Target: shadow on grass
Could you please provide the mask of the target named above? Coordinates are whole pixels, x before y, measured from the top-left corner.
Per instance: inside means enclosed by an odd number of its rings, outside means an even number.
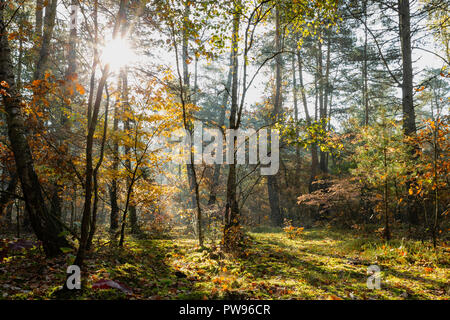
[[[176,253],[178,249],[171,240],[141,240],[129,239],[122,248],[112,245],[102,246],[89,256],[86,260],[86,267],[83,290],[70,296],[54,296],[54,298],[67,299],[91,299],[95,300],[102,299],[126,299],[133,297],[139,299],[184,299],[186,294],[189,298],[193,291],[193,282],[188,280],[187,276],[168,265],[166,259],[168,252]],[[112,280],[131,288],[132,296],[116,289],[93,289],[91,285],[101,280]]]
[[[283,232],[282,228],[278,227],[266,226],[260,226],[249,229],[250,233],[257,233],[261,234],[270,233],[281,233]]]
[[[275,247],[259,242],[257,244],[259,250],[241,260],[247,272],[260,279],[275,278],[281,278],[284,280],[291,280],[304,282],[313,288],[319,288],[330,293],[336,294],[343,278],[351,279],[357,282],[365,283],[367,278],[367,274],[348,269],[344,270],[330,270],[326,262],[322,261],[311,254],[304,255],[300,252],[296,254],[289,252],[292,249],[281,242],[271,239],[269,243],[277,247]],[[276,248],[284,248],[281,250],[276,250]]]
[[[425,290],[448,290],[449,286],[445,279],[437,280],[426,278],[409,271],[399,270],[395,267],[379,263],[382,272],[410,282],[416,282],[423,289],[407,285],[393,286],[386,282],[381,291],[377,293],[364,288],[368,277],[365,270],[367,266],[375,263],[346,255],[333,252],[333,247],[337,247],[337,244],[318,243],[310,244],[306,247],[300,249],[273,238],[258,241],[256,245],[261,250],[246,258],[244,263],[248,265],[248,271],[258,278],[281,277],[305,282],[312,287],[337,294],[338,290],[351,290],[356,289],[370,295],[387,295],[394,299],[407,290],[409,299],[427,298],[423,291],[424,287],[429,287]],[[339,259],[331,265],[328,261],[329,258]],[[363,268],[359,270],[352,270],[352,267]],[[350,284],[343,284],[343,278]],[[296,267],[300,270],[295,271]]]

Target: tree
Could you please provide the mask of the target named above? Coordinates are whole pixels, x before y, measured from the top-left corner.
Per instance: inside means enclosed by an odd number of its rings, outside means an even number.
[[[2,92],[3,100],[7,114],[8,134],[14,154],[17,171],[21,184],[27,210],[33,229],[38,239],[42,241],[45,252],[49,257],[58,255],[62,253],[61,248],[70,246],[65,238],[62,234],[63,228],[56,218],[50,214],[44,200],[42,193],[42,188],[34,167],[34,163],[29,144],[27,140],[27,133],[22,115],[22,109],[24,106],[21,95],[16,86],[11,57],[11,52],[7,35],[7,26],[5,18],[6,1],[2,0],[0,3],[0,27],[1,33],[0,40],[1,44],[0,49],[0,76],[2,87]]]
[[[413,99],[413,76],[412,59],[411,36],[411,25],[410,0],[398,0],[399,27],[401,44],[402,62],[402,97],[403,119],[403,127],[406,136],[411,136],[416,133],[415,114]]]
[[[283,49],[282,46],[281,21],[280,12],[280,4],[275,4],[275,52],[279,53],[275,58],[275,79],[276,77],[275,91],[274,104],[270,119],[272,121],[277,122],[279,115],[282,111],[282,57],[281,53]],[[281,226],[283,222],[283,218],[280,206],[279,191],[277,175],[269,175],[267,178],[268,193],[271,210],[271,219],[275,226]]]
[[[235,162],[236,158],[235,152],[237,139],[233,137],[232,163],[228,167],[228,176],[226,194],[226,200],[225,213],[224,217],[225,221],[223,243],[226,249],[233,250],[240,241],[239,218],[239,208],[236,196],[236,166]],[[233,75],[231,89],[231,103],[229,121],[229,129],[234,130],[239,129],[238,102],[238,96],[239,62],[238,57],[240,24],[241,14],[241,5],[240,1],[234,1],[232,26],[231,49],[233,53],[232,62],[232,73]]]
[[[84,261],[89,239],[89,232],[91,224],[91,218],[93,187],[93,177],[94,173],[93,162],[93,152],[94,136],[97,125],[99,112],[103,96],[103,91],[105,87],[107,79],[109,75],[110,68],[110,64],[105,64],[102,70],[102,74],[97,86],[95,100],[90,100],[88,106],[88,129],[86,141],[86,154],[85,177],[84,187],[85,189],[85,196],[84,203],[81,226],[81,234],[79,246],[76,258],[74,264],[82,266]],[[113,35],[113,39],[117,38],[121,26],[124,21],[127,0],[121,0],[118,14],[118,18],[114,26]],[[93,71],[96,70],[98,57],[94,57]],[[92,95],[95,88],[92,81],[90,91]],[[97,3],[96,1],[94,10],[97,10]]]
[[[387,241],[391,239],[390,221],[392,215],[390,207],[390,190],[395,187],[395,181],[401,177],[405,180],[409,163],[407,155],[407,150],[403,142],[403,138],[397,124],[392,120],[387,117],[385,111],[381,112],[381,120],[370,127],[364,127],[354,155],[354,160],[358,167],[353,172],[354,175],[360,177],[361,181],[365,181],[379,190],[378,194],[382,201],[376,206],[375,210],[383,215],[384,219],[384,236]],[[400,201],[400,199],[395,200]]]

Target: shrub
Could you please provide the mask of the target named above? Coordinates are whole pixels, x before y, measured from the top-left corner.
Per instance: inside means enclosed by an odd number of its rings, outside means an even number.
[[[292,224],[292,220],[286,219],[284,219],[284,227],[283,229],[289,239],[295,239],[300,238],[300,237],[303,232],[304,228],[302,227],[294,227]]]

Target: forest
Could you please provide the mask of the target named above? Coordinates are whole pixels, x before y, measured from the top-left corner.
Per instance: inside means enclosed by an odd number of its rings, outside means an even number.
[[[450,0],[0,0],[0,300],[446,300],[450,299],[450,108]]]

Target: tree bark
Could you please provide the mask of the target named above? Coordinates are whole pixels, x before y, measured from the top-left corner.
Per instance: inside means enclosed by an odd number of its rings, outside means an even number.
[[[364,121],[365,126],[369,126],[369,112],[368,89],[368,58],[367,54],[368,48],[368,32],[366,27],[364,30],[364,38],[363,61],[363,94],[362,99],[363,97],[363,103],[365,112]],[[364,24],[367,25],[367,0],[364,0],[363,4]]]
[[[38,38],[42,37],[43,16],[44,1],[45,0],[36,0],[35,15],[35,34]]]
[[[302,100],[304,108],[307,126],[311,126],[312,122],[311,116],[310,116],[308,108],[307,99],[305,91],[303,76],[303,62],[300,51],[298,49],[297,53],[297,57],[299,66],[299,78]],[[309,186],[309,192],[315,191],[313,189],[313,183],[316,178],[318,171],[318,158],[317,145],[312,143],[311,147],[311,168]],[[316,108],[317,110],[317,105]]]
[[[296,66],[295,64],[296,60],[296,56],[294,52],[292,55],[292,69],[293,89],[294,110],[294,120],[296,124],[296,138],[298,138],[298,132],[297,128],[298,124],[298,98],[297,96],[298,92],[297,87],[296,70]],[[296,158],[295,160],[298,167],[300,164],[300,147],[298,143],[296,145]]]
[[[239,230],[238,230],[240,222],[239,211],[239,207],[237,202],[236,187],[236,157],[234,152],[236,145],[236,138],[234,138],[233,145],[233,162],[227,166],[229,167],[228,173],[226,197],[226,202],[224,218],[224,228],[223,241],[224,249],[228,251],[235,249],[239,241]],[[233,130],[237,129],[238,96],[238,72],[239,68],[238,55],[239,45],[238,45],[240,22],[240,14],[238,4],[235,3],[233,18],[232,43],[231,47],[232,53],[232,70],[231,99],[231,103],[229,123],[229,128]],[[229,141],[227,146],[230,146]]]
[[[410,0],[398,0],[399,18],[401,47],[402,61],[402,71],[403,75],[402,84],[402,98],[403,120],[403,128],[406,136],[410,136],[416,134],[415,113],[413,99],[413,82],[412,59],[411,36],[411,32],[410,21],[411,17],[410,12]]]
[[[111,182],[109,190],[111,206],[110,219],[110,232],[113,233],[118,229],[119,225],[119,217],[118,194],[118,180],[114,177]],[[112,168],[113,172],[118,172],[120,159],[119,158],[119,145],[116,137],[113,144],[113,153]],[[115,102],[114,109],[113,132],[117,133],[119,129],[119,115],[120,99]],[[121,87],[121,81],[119,81],[118,89],[120,93]]]
[[[4,215],[5,210],[8,214],[9,206],[13,200],[13,196],[15,193],[16,188],[18,180],[17,173],[16,175],[15,173],[11,175],[10,180],[6,189],[4,193],[1,194],[0,199],[0,216]]]
[[[398,0],[399,28],[401,46],[402,64],[402,101],[403,123],[403,132],[406,137],[411,137],[416,134],[415,111],[413,101],[413,81],[412,58],[411,35],[411,30],[410,21],[411,17],[410,10],[410,0]],[[408,218],[411,224],[416,225],[419,223],[418,216],[418,205],[414,196],[408,196],[408,204],[407,206]],[[406,188],[410,188],[411,183],[408,183]],[[414,150],[411,157],[415,159]]]
[[[105,117],[104,123],[103,134],[100,149],[100,156],[98,161],[93,172],[94,201],[93,203],[92,216],[90,225],[90,229],[87,244],[87,249],[90,250],[92,245],[93,238],[96,230],[97,217],[98,205],[98,172],[103,162],[104,157],[104,153],[107,136],[108,120],[109,106],[110,96],[108,90],[107,85],[105,85],[105,89],[107,97],[105,108],[104,119]]]
[[[283,219],[280,206],[279,196],[278,175],[268,175],[267,180],[268,192],[270,208],[271,208],[271,213],[270,217],[273,224],[277,226],[281,226],[283,222]],[[271,116],[271,121],[278,121],[279,115],[281,111],[282,105],[282,94],[281,89],[282,83],[282,58],[281,54],[278,54],[275,59],[276,65],[276,86],[274,103],[274,107]],[[275,40],[276,52],[281,52],[282,48],[281,40],[280,13],[280,9],[277,4],[275,14],[276,25],[275,34]]]
[[[189,67],[188,67],[190,59],[189,54],[189,28],[188,21],[190,13],[190,2],[186,0],[184,9],[183,26],[182,52],[183,74],[183,79],[181,91],[183,108],[184,128],[192,134],[192,130],[191,125],[186,116],[186,105],[191,102],[191,93],[190,82]],[[203,246],[203,234],[202,227],[203,223],[201,206],[200,202],[199,187],[194,161],[194,155],[192,145],[193,141],[191,141],[190,152],[190,163],[187,164],[187,170],[191,199],[191,208],[195,208],[197,213],[196,219],[197,227],[197,235],[200,246]]]
[[[119,210],[117,197],[118,189],[118,182],[116,178],[113,178],[111,182],[109,191],[110,197],[111,206],[110,219],[110,231],[113,232],[117,230],[118,226]],[[117,172],[119,167],[119,146],[116,138],[113,145],[113,159],[112,166],[113,172]],[[119,120],[118,117],[118,104],[116,101],[114,109],[113,131],[116,132],[118,131]]]
[[[133,187],[130,188],[131,182],[131,177],[127,177],[127,185],[130,190],[131,195],[130,196],[130,200],[131,202],[129,206],[130,221],[131,233],[135,234],[139,233],[139,228],[138,228],[136,208],[132,202],[133,196]],[[127,112],[131,113],[132,111],[129,103],[128,90],[128,72],[126,67],[121,71],[122,85],[122,95],[123,107]],[[126,159],[125,163],[129,175],[131,172],[131,159],[130,161],[131,154],[131,150],[130,146],[126,145],[125,150]],[[131,121],[128,116],[125,122],[125,129],[128,133],[127,136],[131,131]]]
[[[40,44],[40,48],[36,63],[34,75],[34,80],[42,79],[44,75],[50,53],[50,42],[53,34],[53,30],[55,25],[57,6],[57,0],[50,0],[45,9],[44,26],[42,39]]]
[[[323,58],[322,45],[320,41],[318,41],[318,54],[317,58],[318,62],[319,91],[319,115],[321,122],[322,120],[323,129],[326,130],[326,124],[325,122],[327,118],[328,89],[329,66],[330,64],[330,42],[328,38],[327,45],[327,56],[325,76],[324,77],[323,70]],[[328,167],[327,162],[326,153],[320,150],[319,157],[319,167],[322,174],[328,174]]]
[[[225,119],[226,113],[229,97],[229,93],[233,77],[233,53],[231,53],[230,56],[229,66],[229,70],[226,84],[221,103],[221,107],[218,124],[221,127],[223,127],[225,123]],[[221,164],[215,164],[214,169],[209,198],[208,205],[212,205],[216,202],[217,198],[217,190],[219,183],[220,174],[221,168]]]

